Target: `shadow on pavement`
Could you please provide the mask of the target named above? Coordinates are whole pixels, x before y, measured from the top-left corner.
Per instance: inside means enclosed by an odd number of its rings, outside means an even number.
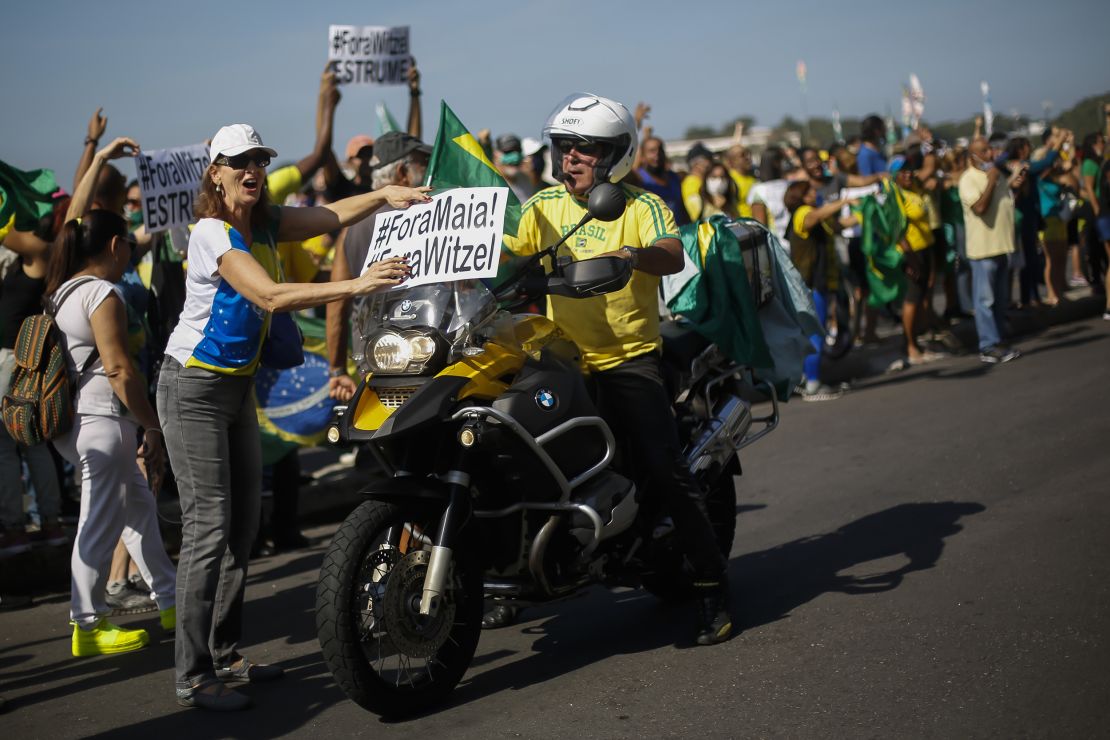
[[[901,584],[907,573],[933,568],[944,550],[944,539],[961,531],[960,519],[986,510],[981,504],[964,502],[903,504],[856,520],[830,533],[800,539],[763,551],[736,557],[730,566],[737,618],[745,631],[780,619],[824,593],[871,594],[892,590]],[[695,623],[691,605],[662,605],[644,592],[613,593],[598,589],[569,609],[523,631],[537,636],[529,656],[465,679],[451,696],[450,706],[473,702],[491,695],[549,681],[611,656],[649,651],[669,645],[688,646]],[[841,571],[898,555],[897,567],[865,575],[844,575]]]
[[[769,550],[743,556],[734,562],[732,580],[739,595],[742,624],[747,629],[784,618],[795,608],[825,593],[870,594],[893,590],[911,572],[929,569],[939,560],[946,538],[962,531],[959,519],[985,511],[984,505],[968,502],[904,504],[861,518],[830,533],[793,541]],[[841,573],[856,566],[898,556],[898,567],[862,576]]]

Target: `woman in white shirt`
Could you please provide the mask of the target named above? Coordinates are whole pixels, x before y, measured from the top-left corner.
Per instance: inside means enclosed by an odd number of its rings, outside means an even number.
[[[96,210],[67,222],[51,259],[47,280],[48,305],[64,338],[70,369],[76,379],[75,417],[72,430],[54,440],[55,448],[76,468],[81,477],[81,503],[78,529],[71,559],[71,586],[72,654],[78,657],[129,652],[147,645],[147,631],[122,629],[106,621],[105,589],[113,552],[120,537],[151,588],[165,630],[175,627],[175,571],[161,540],[152,492],[159,487],[165,464],[159,421],[148,398],[145,381],[135,367],[127,347],[127,327],[124,301],[115,285],[129,265],[134,244],[125,218],[105,210]],[[135,451],[145,461],[146,477],[138,464]]]
[[[300,241],[353,224],[386,204],[398,208],[429,200],[426,189],[391,186],[317,207],[289,208],[270,205],[265,188],[267,166],[276,152],[263,144],[255,129],[245,124],[232,124],[217,131],[210,146],[211,165],[205,171],[195,209],[198,221],[189,239],[185,305],[179,322],[169,340],[158,382],[157,403],[181,500],[183,529],[177,596],[179,618],[175,646],[177,703],[213,710],[238,710],[249,705],[248,697],[225,685],[229,682],[264,682],[282,677],[281,667],[254,663],[238,652],[248,557],[258,525],[261,489],[260,443],[252,379],[265,353],[281,344],[270,329],[283,313],[382,290],[400,283],[411,271],[400,257],[379,261],[355,279],[311,284],[283,283],[275,247],[277,242]]]

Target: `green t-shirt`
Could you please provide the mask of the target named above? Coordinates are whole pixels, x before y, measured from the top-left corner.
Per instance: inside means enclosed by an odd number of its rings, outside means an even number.
[[[1101,199],[1101,184],[1099,176],[1100,165],[1096,160],[1087,158],[1083,161],[1081,169],[1081,175],[1084,179],[1089,176],[1094,179],[1095,187],[1095,193],[1096,199]]]

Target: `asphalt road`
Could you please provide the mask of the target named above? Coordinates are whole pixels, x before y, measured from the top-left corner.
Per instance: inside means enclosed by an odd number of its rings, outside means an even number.
[[[745,453],[737,533],[729,570],[743,633],[714,648],[687,648],[694,615],[685,609],[664,607],[640,592],[595,590],[583,598],[528,612],[520,625],[483,636],[473,668],[442,711],[405,723],[386,724],[344,699],[321,662],[313,630],[314,586],[323,547],[255,562],[249,579],[245,650],[255,661],[279,661],[289,672],[283,683],[248,688],[256,706],[247,712],[221,716],[176,707],[172,692],[172,642],[164,639],[138,654],[82,660],[70,658],[66,593],[39,600],[33,609],[0,613],[0,692],[11,704],[0,725],[4,738],[349,737],[924,737],[1106,737],[1110,732],[1110,323],[1097,319],[1061,326],[1019,344],[1027,354],[1017,362],[987,370],[972,355],[873,379],[835,403],[787,405],[780,429]],[[119,618],[154,630],[157,622],[148,615]],[[334,526],[312,532],[324,541]]]

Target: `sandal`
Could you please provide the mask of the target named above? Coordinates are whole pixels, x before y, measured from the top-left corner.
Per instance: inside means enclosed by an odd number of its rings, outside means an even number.
[[[186,690],[177,689],[177,704],[188,707],[196,707],[213,711],[237,711],[247,708],[250,704],[250,698],[236,691],[217,679],[208,679]]]

